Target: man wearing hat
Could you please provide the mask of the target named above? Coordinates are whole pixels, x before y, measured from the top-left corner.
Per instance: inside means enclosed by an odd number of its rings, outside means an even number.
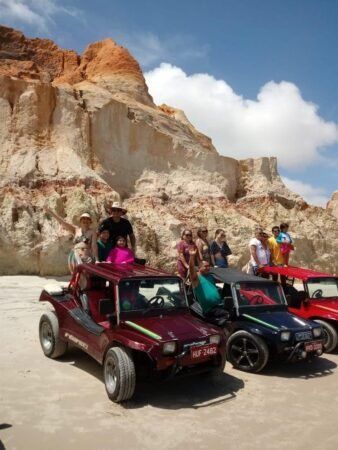
[[[123,208],[119,202],[113,202],[110,211],[110,217],[109,217],[101,222],[100,227],[109,230],[110,240],[115,247],[117,236],[123,236],[127,241],[129,236],[129,238],[132,249],[135,254],[136,239],[134,235],[132,226],[129,220],[121,216],[126,215],[127,210]]]

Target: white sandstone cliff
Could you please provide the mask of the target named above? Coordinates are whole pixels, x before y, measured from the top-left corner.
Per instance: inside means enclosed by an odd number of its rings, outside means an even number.
[[[242,266],[247,260],[247,242],[255,225],[261,224],[268,229],[274,224],[287,220],[296,241],[295,263],[337,272],[337,218],[328,211],[310,206],[286,188],[278,174],[276,158],[252,159],[241,161],[219,155],[209,139],[194,128],[182,112],[166,105],[157,108],[150,96],[139,66],[127,51],[109,39],[89,46],[81,57],[72,52],[61,50],[50,41],[25,38],[21,33],[0,26],[0,273],[19,273],[62,274],[66,272],[66,256],[72,241],[41,209],[46,202],[69,221],[75,221],[84,210],[92,212],[97,222],[106,215],[106,208],[111,200],[121,198],[125,201],[138,238],[138,253],[147,257],[152,264],[174,269],[175,245],[184,226],[195,228],[203,223],[212,231],[223,226],[234,254],[233,263]]]

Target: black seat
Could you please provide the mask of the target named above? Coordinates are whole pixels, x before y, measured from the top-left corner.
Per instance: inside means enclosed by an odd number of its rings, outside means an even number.
[[[297,291],[297,289],[290,285],[284,285],[283,288],[288,304],[290,307],[299,309],[301,307],[302,301],[306,298],[306,294],[305,291]]]

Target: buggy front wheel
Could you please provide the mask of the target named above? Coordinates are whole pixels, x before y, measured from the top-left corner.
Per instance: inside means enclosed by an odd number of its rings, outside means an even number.
[[[135,390],[136,380],[135,366],[132,358],[130,354],[126,349],[119,347],[113,347],[108,350],[105,359],[103,369],[104,381],[107,394],[110,399],[115,402],[121,402],[130,399],[133,395]]]
[[[261,371],[267,363],[269,356],[269,350],[264,340],[257,336],[245,331],[237,331],[228,338],[227,345],[227,358],[235,368],[243,371],[256,373]]]

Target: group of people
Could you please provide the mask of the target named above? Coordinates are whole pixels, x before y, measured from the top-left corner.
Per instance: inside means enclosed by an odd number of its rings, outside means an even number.
[[[68,257],[69,269],[72,274],[77,264],[92,262],[105,262],[121,264],[134,262],[136,241],[132,226],[129,220],[124,217],[127,211],[119,202],[113,202],[110,209],[110,215],[100,223],[97,230],[94,229],[92,219],[89,213],[84,213],[80,216],[79,225],[67,222],[47,206],[44,210],[55,218],[61,226],[72,234],[74,246]],[[177,269],[179,276],[186,281],[191,275],[191,262],[196,267],[213,267],[228,268],[228,257],[232,252],[226,240],[226,234],[224,229],[220,228],[215,231],[214,239],[209,240],[207,226],[202,226],[197,229],[197,235],[194,241],[192,229],[184,229],[181,235],[181,239],[176,246],[178,254]],[[288,265],[290,252],[294,249],[292,239],[288,231],[288,223],[283,223],[278,226],[273,226],[271,238],[261,227],[255,229],[254,236],[249,243],[250,259],[246,267],[247,272],[255,275],[259,272],[259,268],[268,265]]]
[[[121,264],[134,262],[135,254],[136,241],[132,226],[129,220],[123,217],[128,211],[118,202],[113,202],[110,209],[110,216],[102,221],[99,225],[96,231],[93,226],[93,221],[89,213],[83,213],[80,217],[79,226],[73,224],[66,221],[47,206],[43,209],[58,221],[62,227],[73,235],[73,248],[70,253],[68,259],[68,263],[71,274],[77,265],[83,263],[105,262]]]
[[[255,237],[251,239],[249,243],[250,257],[249,263],[247,265],[247,272],[256,275],[261,267],[269,265],[286,266],[289,264],[290,253],[294,250],[293,241],[288,231],[289,227],[287,223],[283,223],[278,226],[276,225],[272,227],[272,236],[270,237],[262,228],[258,227],[255,230]]]
[[[195,265],[199,266],[201,262],[206,262],[211,266],[215,266],[223,268],[228,268],[228,256],[232,254],[231,250],[226,241],[225,229],[217,229],[214,238],[211,242],[208,239],[208,228],[203,226],[197,229],[197,238],[194,242],[192,230],[188,229],[184,229],[181,235],[181,239],[177,246],[178,256],[177,267],[178,273],[182,279],[186,280],[189,274],[189,265],[191,250],[195,250]]]
[[[210,244],[207,238],[207,229],[204,227],[198,229],[196,243],[193,242],[191,230],[183,230],[181,242],[177,245],[178,253],[178,270],[181,277],[186,280],[188,276],[194,293],[195,298],[201,307],[203,314],[207,317],[217,318],[219,324],[226,319],[221,295],[216,286],[214,277],[210,273],[211,266],[220,267],[228,267],[227,257],[232,253],[225,239],[225,233],[223,229],[216,230],[215,238]],[[282,223],[281,225],[272,227],[272,236],[270,237],[262,228],[258,227],[255,230],[255,237],[251,239],[249,243],[250,257],[246,270],[247,272],[255,275],[259,275],[259,268],[269,265],[288,265],[290,252],[294,250],[293,241],[288,231],[288,224]]]

